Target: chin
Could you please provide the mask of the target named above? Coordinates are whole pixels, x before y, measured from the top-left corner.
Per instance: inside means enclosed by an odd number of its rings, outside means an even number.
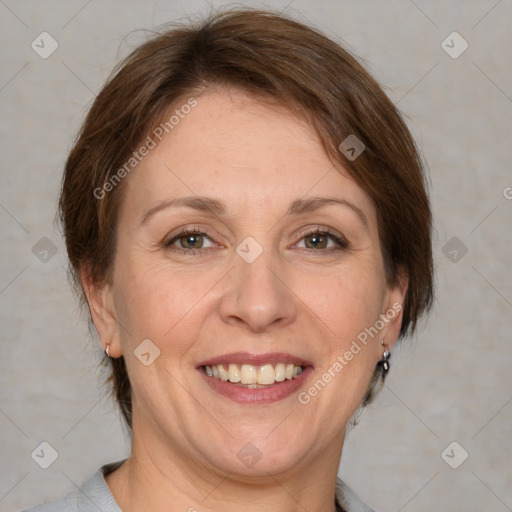
[[[230,478],[241,479],[248,477],[254,478],[259,476],[267,478],[269,474],[274,475],[285,473],[293,469],[311,453],[311,446],[298,446],[296,440],[285,431],[281,433],[274,432],[269,435],[270,430],[265,429],[264,433],[258,434],[254,431],[249,435],[231,437],[229,442],[217,447],[209,445],[207,453],[203,452],[203,457],[222,472],[230,474]],[[304,436],[300,436],[302,442],[304,442]]]

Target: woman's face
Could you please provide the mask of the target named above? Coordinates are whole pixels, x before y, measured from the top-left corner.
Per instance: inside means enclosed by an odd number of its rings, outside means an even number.
[[[264,106],[234,89],[218,89],[199,95],[197,103],[125,179],[112,284],[91,297],[95,323],[104,342],[111,341],[110,356],[124,356],[133,390],[133,442],[155,447],[154,456],[172,456],[207,468],[238,475],[277,473],[310,464],[315,458],[329,456],[337,467],[346,424],[362,400],[382,351],[381,338],[389,348],[398,337],[403,290],[387,287],[377,228],[376,212],[369,197],[348,175],[331,164],[312,129],[284,108]],[[230,382],[241,379],[259,386]]]

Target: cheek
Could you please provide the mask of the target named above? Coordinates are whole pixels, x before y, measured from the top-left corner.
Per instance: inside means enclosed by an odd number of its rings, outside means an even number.
[[[214,270],[210,272],[197,272],[185,270],[177,271],[164,262],[151,262],[150,258],[134,258],[120,265],[117,277],[116,309],[119,315],[119,320],[126,329],[131,344],[136,344],[146,338],[153,340],[159,347],[164,348],[165,344],[172,341],[173,349],[179,352],[181,333],[187,332],[191,338],[202,323],[197,321],[197,316],[201,309],[201,305],[208,303],[208,294],[214,293],[213,288],[221,276]],[[186,346],[188,342],[184,339],[180,344]]]
[[[370,266],[365,267],[349,266],[329,276],[301,279],[301,291],[298,295],[307,303],[324,325],[330,334],[329,339],[333,340],[331,345],[333,350],[341,350],[367,328],[373,325],[379,316],[385,294],[385,282],[383,277]]]

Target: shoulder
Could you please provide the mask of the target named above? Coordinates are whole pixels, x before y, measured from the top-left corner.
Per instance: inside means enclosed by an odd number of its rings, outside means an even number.
[[[336,487],[336,498],[338,502],[341,506],[345,512],[377,512],[365,504],[349,486],[338,477]]]
[[[104,465],[86,482],[79,488],[72,491],[63,497],[55,501],[48,503],[37,505],[21,512],[96,512],[100,510],[103,512],[122,512],[115,500],[108,487],[104,477],[109,473],[121,465],[124,460]],[[345,512],[376,512],[365,504],[349,486],[338,477],[336,487],[336,499]]]
[[[110,491],[106,483],[104,476],[125,461],[119,461],[102,466],[97,472],[80,487],[74,490],[57,500],[48,503],[37,505],[21,512],[98,512],[99,509],[103,512],[122,512]]]
[[[83,510],[78,508],[78,501],[77,490],[71,492],[65,496],[60,499],[51,502],[38,505],[32,507],[21,512],[78,512],[78,510]]]

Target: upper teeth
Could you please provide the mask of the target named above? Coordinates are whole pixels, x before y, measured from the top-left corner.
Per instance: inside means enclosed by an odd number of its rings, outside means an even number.
[[[302,374],[303,367],[290,363],[279,363],[274,366],[269,364],[258,366],[247,364],[238,365],[238,364],[204,366],[206,372],[208,376],[233,383],[268,385],[297,377]]]

